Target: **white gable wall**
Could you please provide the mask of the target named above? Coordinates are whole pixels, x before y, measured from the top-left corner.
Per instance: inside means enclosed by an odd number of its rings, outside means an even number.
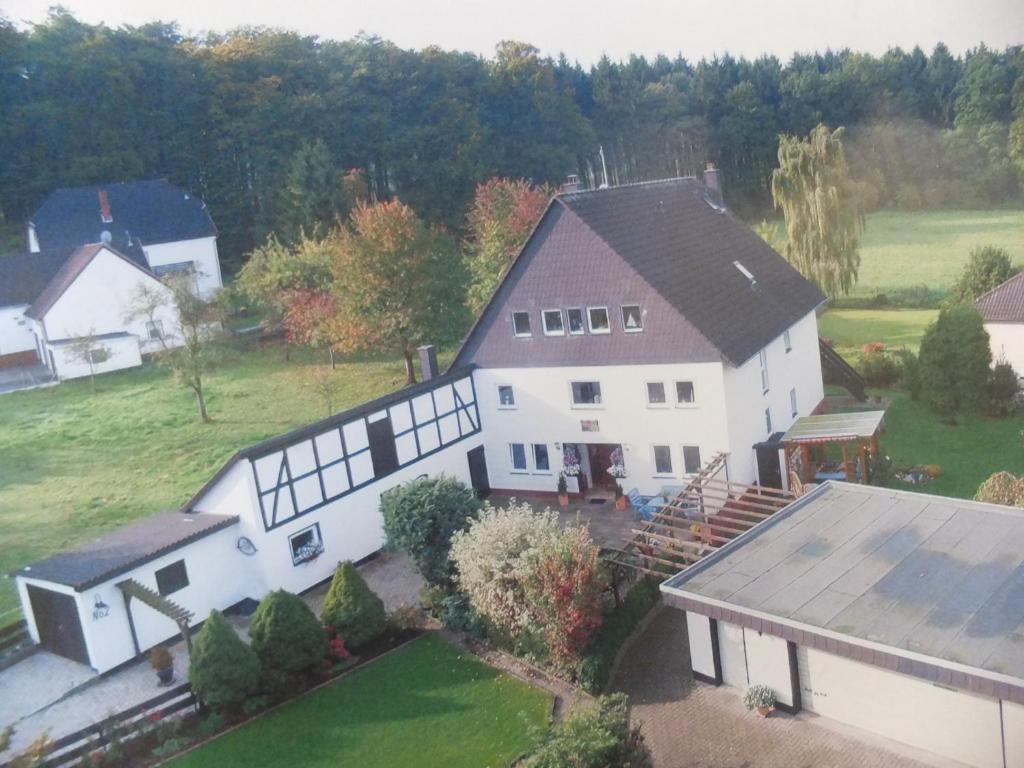
[[[769,385],[768,393],[763,393],[759,355],[755,355],[738,368],[726,367],[724,378],[727,404],[729,443],[731,447],[729,462],[731,477],[739,482],[757,478],[756,459],[753,445],[769,437],[764,409],[771,408],[772,432],[785,431],[795,420],[791,410],[790,390],[796,388],[798,412],[796,417],[809,415],[824,398],[816,315],[812,311],[790,328],[791,351],[786,352],[783,336],[776,337],[766,348]]]
[[[4,355],[31,350],[36,346],[35,337],[32,331],[32,321],[24,316],[24,311],[29,307],[27,305],[0,307],[0,355]]]
[[[143,244],[143,250],[151,268],[169,264],[175,264],[192,261],[197,272],[198,293],[203,298],[209,298],[223,285],[215,236],[195,239],[148,245]]]
[[[89,364],[77,355],[70,344],[49,344],[48,348],[60,379],[64,380],[76,378],[139,366],[142,362],[139,341],[134,335],[97,340],[93,349],[103,348],[108,355],[105,361],[94,363],[91,372]]]
[[[984,327],[990,338],[990,346],[993,363],[1008,362],[1012,366],[1019,376],[1024,376],[1024,323],[985,323]]]
[[[159,349],[159,342],[149,341],[144,317],[126,320],[140,287],[144,285],[165,292],[168,298],[168,305],[159,309],[155,316],[163,322],[165,333],[171,334],[176,327],[176,314],[170,299],[170,291],[153,277],[108,250],[104,249],[97,254],[50,309],[42,320],[48,340],[80,337],[92,331],[97,334],[128,332],[139,337],[143,353]]]

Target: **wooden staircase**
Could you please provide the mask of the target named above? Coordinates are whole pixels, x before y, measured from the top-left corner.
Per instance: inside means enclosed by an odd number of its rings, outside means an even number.
[[[862,403],[868,399],[865,390],[866,385],[859,373],[839,354],[819,337],[819,348],[823,377],[827,383],[833,383],[843,387],[855,398]]]

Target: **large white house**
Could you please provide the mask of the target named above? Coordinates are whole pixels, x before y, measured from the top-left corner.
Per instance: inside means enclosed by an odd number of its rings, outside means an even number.
[[[0,257],[0,367],[42,364],[59,380],[87,375],[91,369],[74,342],[84,337],[95,338],[97,347],[89,353],[96,373],[139,365],[142,355],[174,341],[175,316],[168,308],[152,319],[129,319],[133,302],[143,286],[155,291],[167,291],[159,279],[169,273],[184,274],[195,283],[195,292],[207,298],[222,285],[216,242],[216,230],[203,202],[162,180],[57,190],[48,198],[33,217],[27,232],[28,250]]]
[[[983,318],[985,329],[989,335],[992,358],[994,363],[1007,362],[1012,366],[1019,376],[1024,375],[1024,273],[1020,273],[1000,285],[977,299],[976,306]]]

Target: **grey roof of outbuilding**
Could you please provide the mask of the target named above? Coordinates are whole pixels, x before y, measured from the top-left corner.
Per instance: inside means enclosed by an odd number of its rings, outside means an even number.
[[[71,248],[63,248],[34,253],[20,252],[0,256],[0,307],[32,304],[61,268],[75,249]]]
[[[217,231],[204,202],[165,180],[149,180],[60,189],[51,194],[31,218],[41,248],[70,247],[103,241],[102,232],[107,231],[111,236],[111,243],[122,252],[129,253],[139,239],[145,245],[215,236]],[[99,197],[101,191],[106,192],[113,221],[105,224],[101,219]]]
[[[664,583],[667,591],[723,603],[740,613],[749,610],[795,626],[823,630],[938,660],[1024,680],[1024,509],[902,491],[831,482],[826,483],[708,557]]]
[[[17,570],[11,576],[20,576],[67,585],[79,591],[90,588],[134,569],[154,559],[238,522],[238,517],[203,513],[188,514],[176,511],[165,511],[123,526],[106,535],[73,550],[55,555]]]
[[[1024,323],[1024,271],[1011,278],[980,297],[976,301],[977,308],[986,322]]]
[[[825,296],[730,211],[709,205],[706,186],[693,177],[560,195],[562,201],[673,304],[734,366],[742,363],[825,300]],[[733,264],[738,260],[756,279],[756,287]]]

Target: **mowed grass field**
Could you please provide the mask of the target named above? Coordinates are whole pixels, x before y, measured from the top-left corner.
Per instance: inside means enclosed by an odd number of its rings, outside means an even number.
[[[23,565],[88,540],[126,522],[163,510],[179,507],[197,491],[236,450],[327,415],[325,404],[308,387],[309,374],[314,367],[324,368],[323,355],[294,349],[286,362],[280,346],[265,349],[234,350],[207,382],[208,404],[214,423],[202,424],[197,418],[194,398],[165,371],[151,366],[97,377],[97,394],[91,394],[88,379],[70,381],[50,388],[0,395],[0,573],[6,574]],[[397,356],[385,359],[342,360],[333,374],[338,384],[336,412],[405,386],[404,362]],[[0,626],[19,617],[13,579],[0,579]]]
[[[508,765],[531,747],[547,727],[552,703],[549,695],[495,669],[431,634],[328,686],[284,706],[169,763],[174,768],[221,768],[225,766],[320,768],[355,765],[364,768],[408,767],[495,768]]]
[[[938,316],[938,310],[927,309],[913,310],[889,310],[831,309],[819,318],[819,335],[833,341],[834,348],[852,364],[857,365],[864,344],[880,341],[893,348],[906,348],[916,352],[927,327]]]

